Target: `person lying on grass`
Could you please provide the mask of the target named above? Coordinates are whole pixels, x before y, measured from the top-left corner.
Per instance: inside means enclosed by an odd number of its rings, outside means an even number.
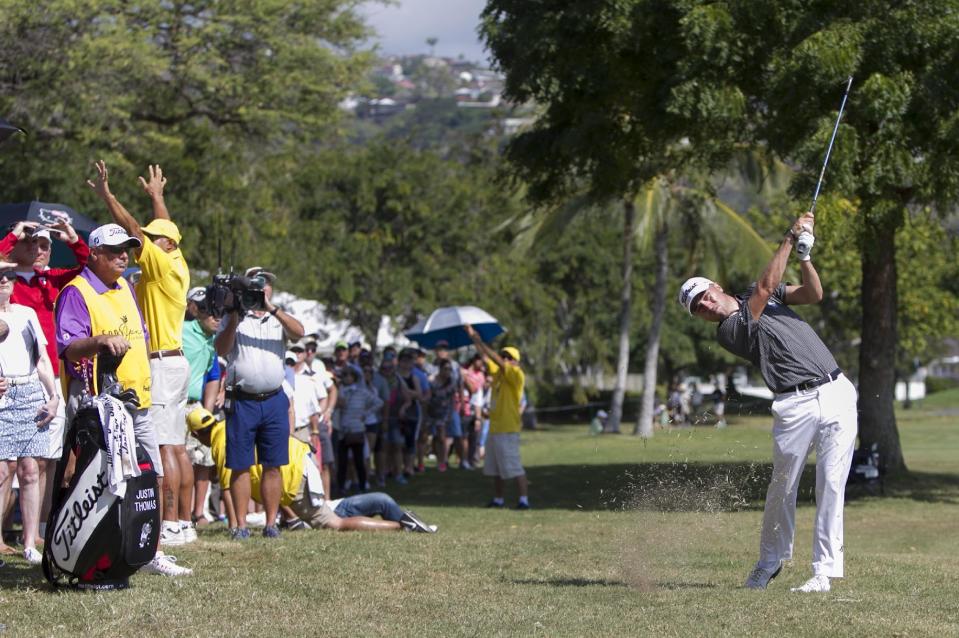
[[[437,526],[426,524],[410,511],[405,511],[386,493],[368,493],[333,501],[325,498],[319,471],[312,457],[313,452],[309,446],[291,436],[289,440],[289,464],[280,467],[282,491],[280,499],[281,506],[287,506],[311,527],[348,531],[389,531],[404,530],[428,533],[437,532]],[[222,485],[229,486],[230,470],[225,465],[226,458],[225,423],[217,421],[210,412],[198,407],[187,416],[187,424],[190,431],[201,443],[210,447],[213,460]],[[258,465],[250,467],[251,495],[256,503],[261,503],[260,480],[262,468]],[[382,519],[372,518],[378,515]]]

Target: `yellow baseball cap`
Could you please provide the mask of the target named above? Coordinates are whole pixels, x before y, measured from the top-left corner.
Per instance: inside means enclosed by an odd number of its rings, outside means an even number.
[[[517,348],[509,346],[501,349],[501,353],[507,354],[511,358],[517,362],[520,362],[521,359],[520,352]]]
[[[168,238],[179,244],[181,240],[181,235],[175,223],[167,219],[155,219],[141,228],[142,232],[149,235]]]
[[[214,415],[203,407],[197,407],[188,414],[187,419],[188,429],[192,432],[197,432],[206,428],[213,426],[216,422]]]

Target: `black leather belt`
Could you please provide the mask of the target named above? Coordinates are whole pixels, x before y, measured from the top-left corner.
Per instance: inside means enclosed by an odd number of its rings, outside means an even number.
[[[228,395],[237,400],[241,400],[264,401],[274,396],[280,392],[282,387],[274,390],[262,393],[250,393],[237,389],[228,392]]]
[[[183,356],[184,354],[183,350],[178,348],[179,349],[174,349],[158,351],[151,352],[149,355],[150,359],[162,359],[166,357]]]
[[[841,368],[837,368],[825,376],[803,382],[792,387],[787,388],[781,392],[783,393],[805,391],[815,388],[835,380],[842,374]]]

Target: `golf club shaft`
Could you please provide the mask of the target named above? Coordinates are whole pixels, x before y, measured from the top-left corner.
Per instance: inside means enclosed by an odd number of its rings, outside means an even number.
[[[811,214],[814,214],[821,187],[826,169],[841,120],[846,102],[853,82],[853,77],[849,76],[846,89],[843,97],[835,125],[827,149],[820,175],[816,187],[810,211]]]

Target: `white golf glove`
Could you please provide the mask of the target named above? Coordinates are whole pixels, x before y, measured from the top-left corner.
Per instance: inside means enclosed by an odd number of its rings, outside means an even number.
[[[811,258],[810,254],[815,240],[814,236],[808,232],[802,232],[796,242],[796,251],[800,261],[809,261]]]

